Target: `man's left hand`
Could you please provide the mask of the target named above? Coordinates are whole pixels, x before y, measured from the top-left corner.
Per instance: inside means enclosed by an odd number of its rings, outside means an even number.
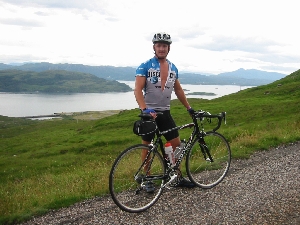
[[[187,110],[191,116],[192,115],[195,113],[195,110],[191,107],[190,106]]]

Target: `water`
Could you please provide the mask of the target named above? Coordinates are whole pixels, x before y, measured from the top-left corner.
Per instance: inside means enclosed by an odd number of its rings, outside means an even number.
[[[37,116],[42,115],[53,115],[54,113],[71,112],[97,111],[112,110],[121,110],[138,108],[133,92],[134,91],[122,93],[89,93],[67,94],[44,94],[38,93],[30,94],[0,93],[0,115],[12,117]],[[243,87],[232,85],[200,85],[182,84],[182,86],[185,90],[186,94],[194,92],[212,92],[216,94],[215,96],[197,95],[188,95],[187,98],[195,98],[212,99],[240,91],[242,89],[250,88],[251,86]],[[134,81],[119,81],[127,84],[134,89]],[[172,99],[176,98],[175,94],[173,94]]]

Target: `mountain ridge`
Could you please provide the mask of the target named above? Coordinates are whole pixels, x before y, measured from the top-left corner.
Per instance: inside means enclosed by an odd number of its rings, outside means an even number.
[[[235,71],[222,73],[215,75],[203,75],[199,73],[190,73],[184,72],[179,74],[180,82],[184,84],[192,84],[215,85],[230,85],[253,86],[257,86],[267,84],[285,77],[287,75],[275,72],[270,72],[252,69],[245,70],[241,68]],[[103,78],[107,80],[114,80],[135,81],[135,68],[131,67],[98,66],[92,66],[80,64],[71,64],[65,63],[61,64],[54,64],[47,62],[40,62],[38,63],[26,63],[22,65],[9,65],[0,63],[0,70],[9,69],[14,69],[26,71],[30,71],[39,72],[51,70],[61,70],[79,72],[92,74],[98,77]]]
[[[57,93],[94,93],[117,92],[127,92],[132,90],[128,85],[112,80],[108,80],[95,76],[95,75],[72,71],[59,70],[55,70],[36,72],[31,71],[11,70],[0,70],[0,92],[24,92]]]

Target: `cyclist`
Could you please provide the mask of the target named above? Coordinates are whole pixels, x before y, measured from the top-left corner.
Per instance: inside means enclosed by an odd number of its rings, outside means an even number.
[[[180,102],[181,102],[190,114],[194,111],[189,104],[180,83],[178,79],[178,68],[166,58],[170,50],[170,46],[172,42],[171,37],[169,34],[163,32],[154,34],[152,41],[153,43],[153,48],[155,56],[143,63],[136,69],[136,73],[134,94],[139,107],[143,113],[151,114],[156,120],[158,128],[162,131],[175,127],[176,125],[170,113],[170,107],[171,95],[174,89],[175,93]],[[180,139],[178,131],[174,130],[175,131],[169,132],[165,135],[166,140],[171,143],[174,152],[176,147],[180,145]],[[173,185],[177,187],[193,187],[196,185],[181,176]],[[142,136],[142,144],[150,144],[154,136],[154,133],[148,135]],[[150,192],[154,191],[154,185],[149,181],[145,186],[146,191]],[[147,153],[146,149],[142,154],[142,159],[145,159]],[[156,118],[156,112],[162,112],[163,114]]]

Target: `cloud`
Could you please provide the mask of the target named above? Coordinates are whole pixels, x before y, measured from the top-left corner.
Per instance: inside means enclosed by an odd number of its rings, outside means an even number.
[[[5,18],[7,19],[0,18],[0,22],[1,24],[10,25],[26,27],[42,27],[44,24],[42,22],[35,20],[30,19],[16,18]]]
[[[185,26],[184,28],[180,28],[177,34],[177,38],[180,40],[190,40],[197,39],[203,35],[205,34],[206,28],[204,28],[197,24],[196,24],[189,27]]]
[[[46,0],[33,0],[29,1],[19,0],[1,0],[1,2],[7,3],[7,4],[25,8],[26,7],[30,7],[40,9],[75,9],[82,10],[97,11],[98,13],[105,14],[110,14],[106,9],[109,5],[110,2],[107,0],[91,0],[87,1],[77,0],[50,0],[52,1]]]
[[[288,63],[292,64],[295,63],[295,64],[300,62],[300,56],[294,55],[296,56],[290,55],[281,54],[277,53],[278,54],[265,54],[257,55],[256,58],[260,60],[274,63],[278,64],[279,63]]]
[[[38,11],[34,12],[35,15],[40,16],[50,16],[51,14],[51,13],[44,11]]]
[[[52,1],[46,0],[35,0],[31,1],[17,0],[4,0],[1,2],[6,2],[6,3],[18,6],[29,7],[35,7],[40,8],[38,7],[47,8],[80,8],[78,9],[88,8],[93,6],[94,1],[90,1],[72,0],[62,0],[64,1],[58,0],[50,0]]]
[[[272,11],[268,10],[270,5],[260,1],[209,1],[189,0],[185,1],[155,0],[148,3],[138,0],[91,0],[87,1],[77,0],[30,0],[0,0],[0,47],[2,56],[0,60],[4,62],[22,60],[19,56],[35,61],[44,60],[55,63],[79,63],[91,65],[112,65],[117,66],[136,65],[152,56],[152,45],[151,41],[154,33],[162,31],[167,32],[171,35],[173,42],[169,57],[181,70],[206,71],[213,73],[230,71],[240,68],[270,68],[280,64],[287,69],[299,66],[299,34],[296,34],[297,8],[284,3],[272,3]],[[194,7],[198,4],[202,7]]]
[[[261,66],[260,69],[263,70],[268,71],[272,71],[282,73],[288,75],[292,73],[293,72],[297,71],[300,68],[287,66],[275,65],[271,65],[269,66]],[[290,72],[287,72],[288,71]]]
[[[261,53],[272,52],[271,48],[275,46],[281,46],[283,45],[274,41],[261,38],[257,37],[247,37],[245,38],[241,37],[219,36],[213,36],[209,42],[207,43],[202,43],[198,44],[193,43],[188,45],[191,47],[213,51],[239,51],[255,53]]]
[[[36,55],[28,54],[21,54],[15,55],[1,54],[0,52],[0,62],[2,62],[8,64],[15,62],[18,63],[35,62],[42,62],[47,60],[48,58],[43,56],[38,58],[38,61]]]
[[[58,0],[54,0],[50,1],[46,0],[35,0],[31,1],[17,0],[7,0],[1,1],[7,4],[4,5],[12,14],[16,14],[16,18],[19,12],[25,13],[26,12],[32,15],[48,17],[55,16],[58,14],[69,13],[80,15],[85,19],[89,19],[89,15],[94,13],[104,17],[104,20],[111,22],[115,22],[119,21],[118,15],[114,11],[115,7],[114,2],[106,0],[91,0],[87,1],[77,0],[63,0],[65,1]],[[28,19],[24,21],[24,25],[30,26],[31,23],[34,27],[34,21]],[[3,18],[2,21],[8,25],[18,25],[13,23],[8,23],[14,21],[4,22],[8,18]],[[35,24],[39,27],[39,22]],[[39,20],[44,20],[43,18]]]

